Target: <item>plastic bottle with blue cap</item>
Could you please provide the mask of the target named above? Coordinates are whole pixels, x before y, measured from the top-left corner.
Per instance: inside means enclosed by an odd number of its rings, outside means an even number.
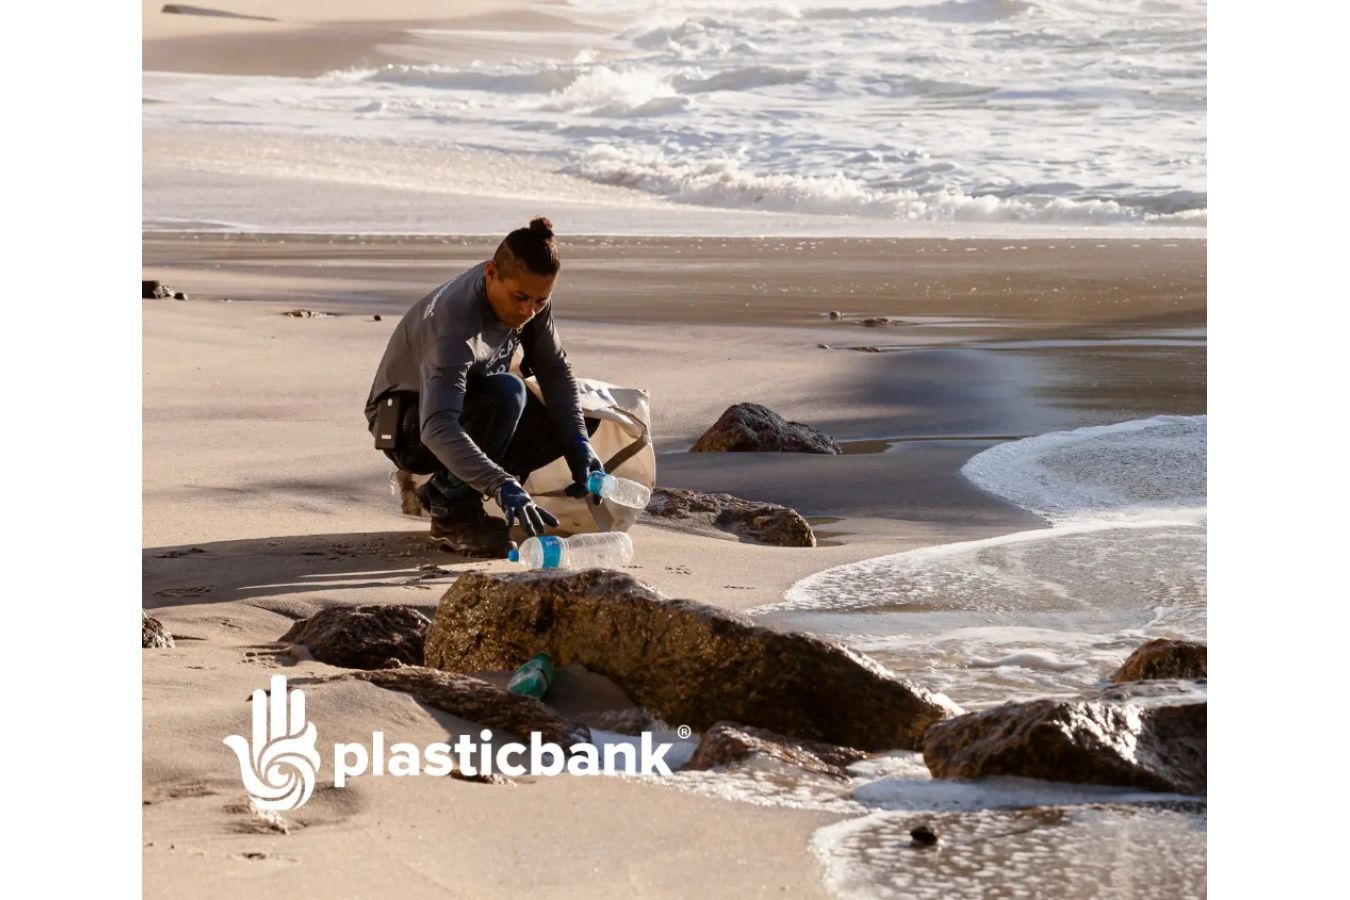
[[[626,532],[579,533],[567,538],[550,535],[527,538],[518,549],[512,549],[508,555],[510,561],[523,564],[529,569],[566,569],[611,568],[626,565],[633,558],[633,543]]]
[[[645,509],[650,499],[651,490],[640,483],[600,471],[594,471],[589,476],[586,486],[589,493],[593,496],[608,500],[622,506],[640,510]]]

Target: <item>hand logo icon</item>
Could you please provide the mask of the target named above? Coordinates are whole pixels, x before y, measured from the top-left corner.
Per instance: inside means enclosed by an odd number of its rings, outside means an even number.
[[[298,689],[287,692],[285,675],[276,675],[271,678],[270,694],[260,689],[252,693],[252,744],[241,735],[230,735],[223,740],[235,753],[239,761],[243,783],[258,808],[279,811],[293,810],[306,803],[312,793],[320,761],[316,743],[315,724],[306,721],[304,693]]]

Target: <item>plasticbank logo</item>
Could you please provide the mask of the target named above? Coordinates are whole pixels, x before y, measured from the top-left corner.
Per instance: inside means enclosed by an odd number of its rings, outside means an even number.
[[[306,721],[304,692],[297,689],[288,692],[284,675],[271,677],[270,693],[259,688],[252,693],[252,742],[239,735],[230,735],[223,740],[235,753],[239,761],[243,783],[258,808],[277,811],[293,810],[307,802],[312,793],[320,760],[316,744],[317,733],[314,724]]]
[[[577,775],[621,774],[672,775],[665,758],[674,744],[654,742],[650,731],[641,732],[639,745],[612,742],[600,749],[589,743],[575,743],[566,751],[558,744],[544,741],[538,731],[529,732],[529,746],[511,741],[491,748],[492,731],[484,729],[479,743],[467,734],[459,735],[454,745],[438,742],[421,747],[405,742],[392,743],[387,750],[384,732],[372,732],[370,743],[333,743],[332,762],[335,788],[343,788],[351,777],[369,774],[375,776],[445,776],[456,770],[467,776],[502,774],[507,776],[572,774]],[[277,812],[297,809],[311,798],[320,764],[315,725],[306,720],[304,691],[287,688],[285,675],[273,675],[269,691],[255,690],[252,695],[252,740],[234,734],[223,739],[238,758],[243,783],[258,808]]]

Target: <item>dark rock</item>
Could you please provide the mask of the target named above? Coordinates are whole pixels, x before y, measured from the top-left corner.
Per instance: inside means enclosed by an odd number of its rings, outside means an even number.
[[[827,349],[825,350],[831,349],[830,345],[823,343],[818,343],[816,348],[823,349]]]
[[[722,721],[705,731],[696,750],[683,768],[693,770],[710,769],[755,757],[772,759],[807,771],[847,779],[846,767],[868,756],[865,751],[815,741],[795,739],[763,729]]]
[[[829,313],[829,318],[832,320],[840,320],[844,318],[844,313],[840,311],[836,310],[831,310]]]
[[[189,299],[185,292],[178,291],[173,294],[173,299],[180,301],[185,301]]]
[[[1161,705],[1143,705],[1085,700],[1039,700],[1005,705],[939,722],[929,729],[923,741],[924,761],[935,778],[978,778],[997,775],[1021,776],[1062,782],[1122,786],[1189,794],[1203,794],[1206,789],[1206,702]]]
[[[744,500],[728,494],[711,493],[682,489],[659,487],[653,490],[646,512],[649,516],[703,526],[704,530],[716,529],[734,534],[746,540],[778,546],[812,547],[817,543],[809,523],[793,509],[777,504]]]
[[[308,618],[297,621],[278,641],[303,644],[317,660],[336,666],[361,669],[381,669],[390,658],[419,667],[423,663],[422,647],[430,622],[424,614],[410,607],[389,605],[331,606]]]
[[[142,632],[142,649],[158,649],[175,647],[172,636],[164,627],[160,621],[152,617],[143,609]]]
[[[939,834],[928,825],[921,825],[911,830],[910,834],[912,842],[915,846],[928,847],[935,845],[939,839]]]
[[[378,314],[374,315],[373,315],[372,321],[378,322],[382,321],[382,316]]]
[[[143,280],[142,285],[142,299],[164,299],[168,298],[172,295],[173,291],[158,280]]]
[[[590,730],[584,726],[567,720],[537,698],[508,692],[503,688],[475,677],[418,666],[404,666],[398,668],[349,673],[339,677],[367,681],[382,688],[409,693],[426,705],[492,729],[498,729],[525,739],[534,731],[538,731],[543,741],[557,743],[565,752],[575,743],[591,743]]]
[[[537,653],[548,652],[558,666],[578,664],[613,681],[635,704],[650,708],[669,723],[703,730],[724,719],[762,727],[787,735],[874,751],[894,748],[917,749],[928,726],[960,710],[946,698],[912,685],[874,661],[844,647],[807,634],[779,632],[755,625],[750,618],[691,601],[666,598],[621,572],[593,569],[579,572],[549,571],[506,574],[467,572],[442,597],[425,643],[426,665],[449,671],[509,670]]]
[[[870,318],[866,318],[860,321],[860,325],[867,327],[876,327],[886,325],[891,323],[891,319],[887,317],[872,317]]]
[[[836,454],[841,452],[839,445],[829,436],[805,424],[787,421],[767,407],[752,403],[738,403],[728,408],[714,424],[695,443],[689,452],[794,452]]]
[[[1112,676],[1111,681],[1118,683],[1143,680],[1187,678],[1192,679],[1207,678],[1207,646],[1201,643],[1160,638],[1148,641],[1135,650]]]

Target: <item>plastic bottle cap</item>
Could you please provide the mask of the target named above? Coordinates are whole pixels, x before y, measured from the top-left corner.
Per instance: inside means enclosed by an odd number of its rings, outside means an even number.
[[[515,563],[519,562],[519,551],[515,548],[511,548],[508,552],[508,561]]]

